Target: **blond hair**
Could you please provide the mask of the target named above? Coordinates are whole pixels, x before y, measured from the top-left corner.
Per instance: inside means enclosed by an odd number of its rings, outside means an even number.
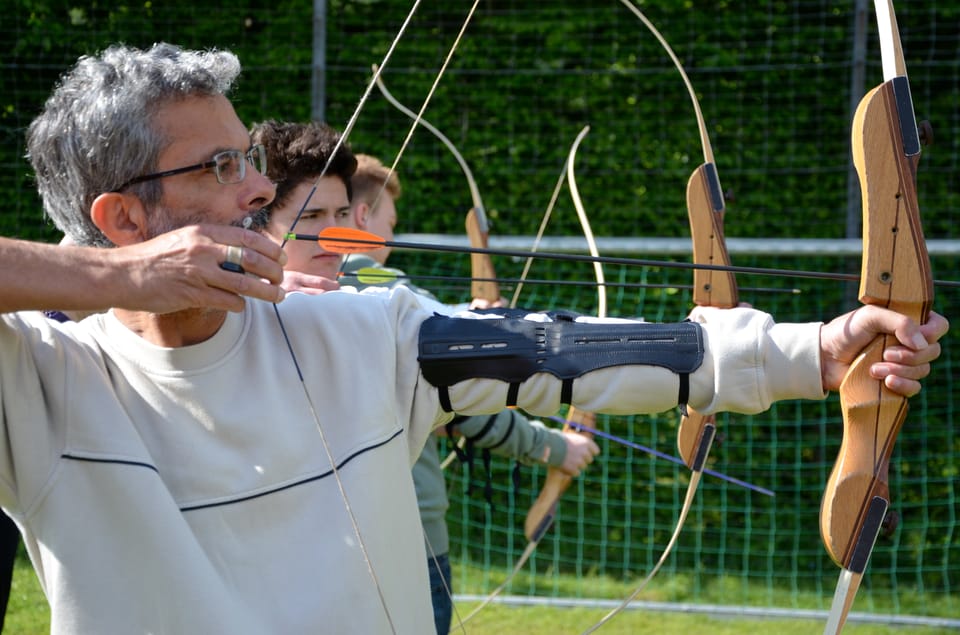
[[[402,190],[399,177],[375,157],[364,154],[356,154],[357,168],[351,178],[351,184],[353,192],[352,203],[363,202],[372,207],[382,189],[395,200],[401,196]]]

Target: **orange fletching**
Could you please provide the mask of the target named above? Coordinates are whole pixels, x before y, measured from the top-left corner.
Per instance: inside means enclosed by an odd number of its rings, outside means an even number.
[[[317,238],[320,245],[328,252],[346,254],[363,253],[385,245],[385,240],[377,235],[358,229],[343,227],[329,227],[320,232]]]

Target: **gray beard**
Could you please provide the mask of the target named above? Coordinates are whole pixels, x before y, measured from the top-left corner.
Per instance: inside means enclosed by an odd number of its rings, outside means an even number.
[[[205,217],[197,214],[183,218],[178,222],[174,222],[165,208],[159,206],[150,211],[147,230],[149,239],[186,226],[203,224],[208,221]],[[269,210],[262,208],[241,219],[230,223],[231,226],[245,228],[262,233],[266,227],[269,217]],[[209,314],[222,313],[222,311],[206,308],[186,310],[182,313],[198,315],[202,317]]]

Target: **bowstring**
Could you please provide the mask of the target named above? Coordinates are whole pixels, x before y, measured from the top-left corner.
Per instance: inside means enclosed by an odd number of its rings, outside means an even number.
[[[382,606],[393,633],[398,633],[392,620],[382,588],[369,556],[369,552],[363,540],[358,521],[354,513],[322,427],[314,404],[305,383],[301,369],[279,311],[278,305],[274,304],[274,309],[281,331],[303,387],[310,410],[314,417],[339,490],[365,560],[370,575],[374,582]],[[290,226],[282,240],[281,247],[285,246],[289,236],[295,233],[295,229],[309,201],[328,171],[335,157],[350,135],[361,112],[419,5],[422,0],[416,0],[380,64],[375,67],[373,75],[348,122]],[[479,4],[479,0],[475,0],[445,58],[443,63],[386,176],[371,207],[376,207],[397,165],[438,86]],[[449,596],[453,597],[445,578],[443,582]],[[424,534],[426,544],[432,553],[433,548]]]
[[[335,157],[350,135],[380,75],[392,56],[401,38],[404,34],[422,0],[416,0],[407,15],[374,74],[365,89],[358,103],[323,167],[320,173],[314,181],[312,188],[291,224],[286,235],[282,239],[281,248],[285,246],[288,239],[288,235],[293,233],[310,199],[327,173]]]
[[[415,115],[404,139],[371,205],[372,210],[376,208],[386,189],[389,182],[396,170],[398,164],[410,142],[415,131],[423,120],[423,115],[434,95],[441,79],[445,73],[454,54],[459,46],[480,1],[474,0],[432,84],[419,109]],[[457,619],[457,630],[466,634],[464,625],[454,601],[451,587],[445,577],[441,575],[442,582],[446,593],[451,601],[451,606]],[[374,73],[370,88],[378,83],[383,70],[381,66],[374,69]],[[430,551],[430,556],[437,564],[437,555],[424,532],[425,543]]]
[[[342,479],[311,394],[307,387],[300,364],[281,316],[278,303],[273,305],[277,321],[304,392],[307,404],[316,424],[335,481],[367,568],[368,573],[375,587],[378,598],[392,633],[397,633],[380,581],[372,562],[357,519]],[[349,136],[375,84],[376,75],[367,86],[348,122],[290,226],[288,233],[282,238],[281,249],[286,245],[288,235],[293,233],[309,201],[325,176],[338,152]],[[398,32],[391,43],[380,65],[381,69],[385,66],[406,30],[422,0],[416,0],[407,15]]]
[[[474,0],[472,5],[432,84],[417,113],[413,118],[413,122],[408,131],[394,160],[388,170],[387,174],[370,208],[375,209],[387,187],[388,182],[396,171],[396,167],[409,144],[414,133],[423,120],[423,116],[448,66],[462,39],[480,1]],[[377,83],[383,70],[382,65],[374,68],[374,75],[370,85],[368,91]]]

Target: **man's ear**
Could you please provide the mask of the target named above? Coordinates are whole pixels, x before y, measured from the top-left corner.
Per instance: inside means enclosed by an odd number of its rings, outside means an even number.
[[[354,216],[354,222],[357,228],[364,230],[367,230],[371,207],[366,202],[360,202],[352,208],[352,212]]]
[[[115,192],[99,194],[91,206],[91,219],[98,229],[115,245],[122,246],[146,241],[148,235],[146,211],[138,197]]]

